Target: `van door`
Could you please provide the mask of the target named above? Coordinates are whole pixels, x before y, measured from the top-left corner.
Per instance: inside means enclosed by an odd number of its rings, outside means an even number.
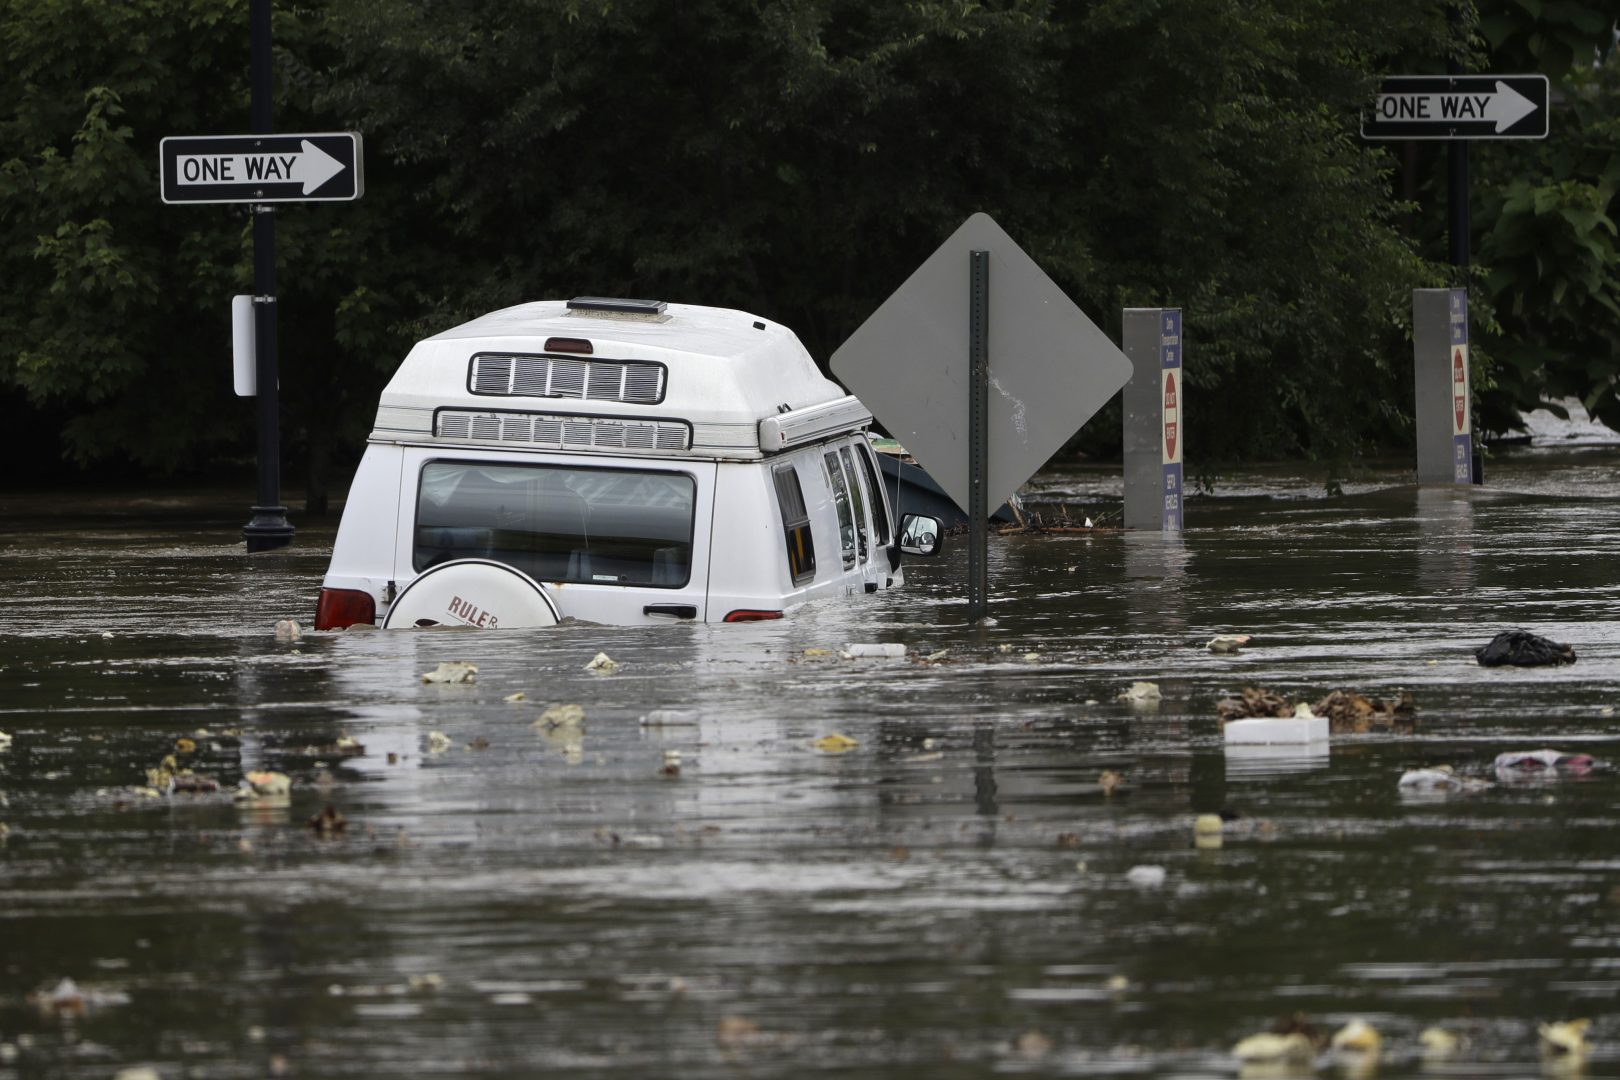
[[[618,625],[704,620],[715,470],[714,462],[552,455],[517,455],[468,449],[409,448],[402,474],[396,569],[401,588],[426,568],[455,558],[485,558],[518,568],[541,584],[563,616]]]

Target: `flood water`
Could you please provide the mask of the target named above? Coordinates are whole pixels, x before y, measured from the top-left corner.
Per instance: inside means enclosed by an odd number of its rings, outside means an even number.
[[[1620,773],[1507,785],[1449,798],[1402,798],[1402,771],[1439,762],[1486,781],[1498,752],[1554,746],[1620,762],[1620,475],[1613,447],[1499,456],[1479,491],[1417,490],[1397,472],[1352,478],[1339,498],[1299,475],[1245,473],[1188,502],[1184,538],[1095,531],[992,539],[992,626],[964,622],[965,544],[909,569],[907,588],[751,625],[318,634],[281,644],[270,633],[278,617],[310,622],[333,526],[302,520],[293,550],[248,559],[239,544],[248,492],[210,498],[0,499],[0,730],[14,737],[0,770],[0,1077],[108,1077],[137,1064],[186,1078],[491,1076],[724,1077],[1238,1076],[1232,1044],[1299,1012],[1327,1033],[1360,1016],[1384,1035],[1379,1076],[1620,1076]],[[1226,753],[1215,703],[1248,685],[1311,702],[1336,689],[1416,699],[1415,729],[1333,737],[1330,752],[1289,758]],[[1573,668],[1483,670],[1471,650],[1516,625],[1575,645]],[[1042,475],[1037,493],[1095,517],[1118,505],[1118,476],[1082,471]],[[181,737],[198,744],[182,763],[221,781],[221,793],[156,797],[137,790]],[[1537,1053],[1538,1023],[1591,1018],[1586,1062],[1558,1069]],[[237,805],[228,794],[246,770],[289,773],[286,805]],[[583,735],[535,730],[542,709],[558,702],[584,706]],[[1417,1036],[1436,1024],[1465,1039],[1451,1060],[1425,1060]],[[472,685],[425,685],[419,676],[453,659],[477,663]],[[903,642],[907,660],[839,659],[850,642]],[[1315,1063],[1264,1075],[1374,1075],[1326,1052]],[[1230,815],[1219,849],[1194,846],[1195,814]],[[1137,679],[1161,687],[1156,710],[1115,700]],[[658,708],[695,711],[694,725],[643,726]],[[1240,655],[1207,652],[1212,635],[1252,634]],[[327,836],[305,824],[330,804],[347,825]],[[84,1010],[49,997],[65,977],[78,985]],[[834,731],[858,743],[834,755],[812,745]],[[613,676],[583,670],[599,651],[623,664]]]

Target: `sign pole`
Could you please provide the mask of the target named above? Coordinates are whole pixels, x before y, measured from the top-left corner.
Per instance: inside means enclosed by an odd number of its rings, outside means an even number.
[[[252,518],[243,531],[249,554],[289,546],[295,531],[280,500],[279,451],[279,401],[276,312],[276,272],[273,206],[252,203],[254,254],[254,312],[256,352],[257,500],[250,508]],[[271,0],[250,0],[251,64],[251,120],[254,134],[272,134],[271,23]]]
[[[989,251],[973,249],[970,253],[969,384],[969,499],[970,544],[968,556],[968,618],[975,622],[986,616],[988,587],[987,562],[988,518],[988,379]]]

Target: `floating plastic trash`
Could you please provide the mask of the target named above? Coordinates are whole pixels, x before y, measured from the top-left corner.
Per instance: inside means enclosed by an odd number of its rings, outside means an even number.
[[[1480,666],[1549,666],[1575,663],[1576,657],[1573,647],[1521,630],[1512,630],[1497,635],[1486,645],[1474,652]]]
[[[1138,865],[1131,868],[1125,875],[1127,881],[1133,885],[1142,888],[1156,888],[1162,886],[1167,878],[1167,872],[1164,867],[1155,865]]]
[[[1293,745],[1319,743],[1327,743],[1329,736],[1328,719],[1309,714],[1308,708],[1302,706],[1306,714],[1286,718],[1266,717],[1230,721],[1223,727],[1226,745]]]
[[[1498,778],[1509,780],[1538,779],[1555,779],[1561,777],[1585,776],[1596,770],[1608,768],[1607,763],[1586,754],[1570,754],[1552,749],[1510,752],[1498,755],[1493,764]]]
[[[1161,699],[1161,691],[1156,683],[1141,681],[1135,681],[1129,688],[1118,695],[1117,700],[1134,704],[1157,704]]]
[[[906,645],[899,643],[886,643],[860,644],[852,643],[847,645],[840,655],[846,659],[857,658],[904,658],[906,654]]]
[[[699,723],[701,715],[698,710],[659,709],[648,712],[640,717],[640,726],[649,727],[682,726],[695,726]]]
[[[296,642],[301,640],[301,628],[298,622],[292,619],[283,619],[276,622],[273,629],[275,640],[282,642]]]
[[[1220,654],[1237,654],[1251,639],[1251,635],[1219,635],[1208,642],[1207,648],[1211,653]]]
[[[473,663],[457,661],[453,662],[441,662],[434,671],[425,673],[421,677],[422,683],[456,684],[475,682],[478,669]]]
[[[1449,765],[1409,770],[1403,773],[1398,782],[1398,787],[1403,794],[1431,793],[1442,794],[1466,794],[1486,790],[1491,786],[1488,782],[1474,778],[1457,775]]]
[[[610,657],[604,652],[600,652],[585,666],[585,670],[594,674],[609,675],[615,673],[620,670],[621,665]]]
[[[841,733],[835,732],[816,740],[814,745],[817,750],[831,754],[843,753],[854,748],[859,745],[858,741]]]

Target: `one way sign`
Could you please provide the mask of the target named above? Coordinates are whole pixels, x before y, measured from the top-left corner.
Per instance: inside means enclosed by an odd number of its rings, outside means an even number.
[[[309,201],[352,201],[363,194],[363,165],[361,135],[356,132],[337,133],[169,137],[160,142],[161,196],[165,203],[269,203]]]
[[[1429,140],[1543,138],[1548,134],[1549,83],[1545,75],[1492,75],[1484,76],[1426,76],[1388,77],[1383,80],[1371,114],[1363,119],[1361,134],[1366,139],[1425,139]]]

